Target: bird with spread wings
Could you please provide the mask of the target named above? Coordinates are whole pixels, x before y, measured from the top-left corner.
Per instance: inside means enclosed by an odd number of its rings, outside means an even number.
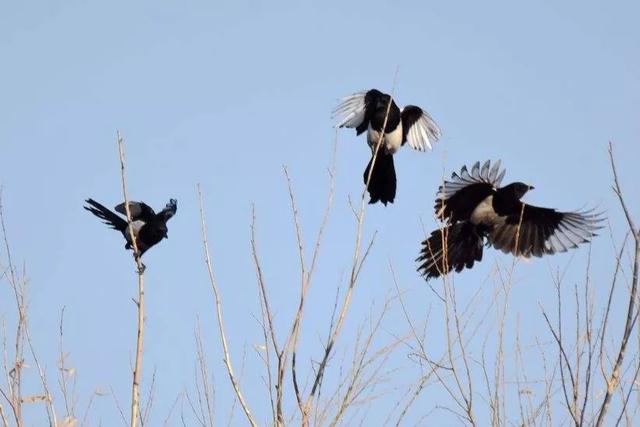
[[[114,208],[118,213],[125,215],[125,219],[113,212],[101,204],[90,198],[86,200],[88,206],[84,206],[84,208],[95,215],[112,228],[121,232],[126,240],[125,249],[133,249],[133,242],[131,236],[131,228],[136,239],[136,245],[139,253],[133,256],[142,256],[145,252],[158,243],[163,239],[168,237],[167,221],[174,216],[177,210],[177,199],[171,199],[161,211],[157,213],[149,206],[143,202],[137,202],[133,201],[129,202],[129,209],[131,216],[131,226],[127,223],[125,204],[121,203]]]
[[[432,232],[430,236],[422,242],[422,250],[417,260],[420,264],[418,270],[428,280],[445,274],[452,270],[459,272],[466,268],[471,268],[476,261],[481,261],[485,244],[507,253],[528,258],[532,256],[540,257],[544,255],[567,251],[591,240],[603,219],[602,214],[589,210],[561,212],[554,209],[535,206],[524,203],[520,199],[534,187],[518,181],[502,187],[501,183],[506,171],[500,169],[500,160],[491,165],[490,160],[481,165],[477,161],[469,171],[465,165],[458,174],[454,172],[451,179],[440,186],[435,203],[436,216],[444,222],[443,227]]]
[[[358,136],[367,130],[367,142],[372,151],[372,155],[363,175],[365,185],[371,176],[367,190],[370,196],[369,203],[373,204],[379,201],[386,205],[395,201],[397,183],[393,155],[398,149],[406,143],[415,150],[422,151],[432,148],[432,144],[441,137],[441,131],[439,127],[427,112],[416,106],[408,105],[400,109],[390,95],[381,92],[375,89],[355,93],[344,98],[334,111],[334,117],[340,118],[337,127],[355,128]],[[381,137],[382,144],[373,163],[375,151]],[[373,171],[370,170],[374,163]]]

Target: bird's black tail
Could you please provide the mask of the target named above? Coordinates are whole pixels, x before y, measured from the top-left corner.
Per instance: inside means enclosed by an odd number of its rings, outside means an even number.
[[[127,227],[127,222],[122,218],[101,204],[92,199],[87,199],[86,202],[89,206],[84,206],[84,208],[95,215],[102,220],[108,225],[115,229],[124,233]]]
[[[372,204],[380,201],[385,205],[388,203],[393,203],[396,193],[396,177],[393,158],[392,154],[385,153],[384,150],[379,150],[371,176],[368,188],[370,199],[369,203]],[[373,158],[373,156],[366,168],[363,176],[365,185],[366,185]]]
[[[460,222],[453,225],[448,225],[432,232],[429,238],[422,242],[423,247],[419,256],[416,261],[421,262],[418,268],[419,273],[427,280],[447,273],[452,270],[459,272],[465,268],[471,268],[475,261],[481,261],[483,252],[483,240],[481,232],[470,222]],[[443,242],[446,242],[446,250],[443,250]]]

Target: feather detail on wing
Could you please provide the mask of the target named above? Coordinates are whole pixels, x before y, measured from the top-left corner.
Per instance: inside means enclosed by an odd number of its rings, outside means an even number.
[[[592,210],[569,212],[559,212],[553,209],[543,208],[521,203],[521,207],[518,213],[505,217],[504,221],[495,225],[489,237],[489,241],[495,248],[514,255],[526,257],[534,256],[539,257],[545,254],[553,254],[559,252],[564,252],[572,248],[576,248],[579,244],[589,242],[597,230],[601,227],[600,223],[604,219],[601,213],[596,213]]]
[[[476,162],[472,167],[470,173],[464,165],[459,174],[453,171],[451,180],[447,180],[440,186],[437,194],[437,198],[446,200],[463,188],[470,185],[480,183],[489,184],[496,190],[499,186],[507,170],[504,169],[500,171],[500,160],[496,161],[492,167],[488,159],[480,168],[480,162]]]
[[[403,143],[407,142],[411,148],[424,152],[427,148],[432,149],[432,144],[436,142],[441,136],[441,129],[427,112],[423,111],[420,107],[410,105],[403,108],[401,112],[403,127]]]
[[[437,218],[462,217],[468,217],[481,202],[499,187],[506,171],[500,169],[500,160],[496,161],[492,166],[488,159],[481,167],[480,162],[476,162],[472,167],[470,173],[466,166],[463,166],[459,174],[453,172],[450,180],[445,180],[438,190],[434,206]]]
[[[332,111],[332,118],[338,118],[339,122],[334,126],[338,127],[357,128],[364,122],[365,118],[366,108],[365,97],[369,91],[361,91],[351,95],[341,98],[341,103]]]

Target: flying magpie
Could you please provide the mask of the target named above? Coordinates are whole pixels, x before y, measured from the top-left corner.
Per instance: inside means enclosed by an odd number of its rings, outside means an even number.
[[[452,270],[459,272],[474,265],[474,261],[481,261],[484,243],[504,252],[527,258],[566,251],[590,240],[601,226],[602,215],[591,210],[561,212],[548,208],[539,207],[523,203],[519,200],[534,187],[518,181],[500,188],[506,170],[500,170],[500,160],[492,165],[487,161],[481,166],[477,161],[469,172],[466,166],[462,167],[460,174],[453,173],[451,181],[445,181],[439,189],[435,203],[436,216],[444,222],[443,228],[435,230],[422,244],[422,249],[417,261],[421,263],[417,269],[426,280],[445,274]]]
[[[168,238],[166,224],[169,219],[174,216],[177,210],[177,199],[171,199],[160,212],[155,213],[153,209],[145,203],[132,201],[128,203],[131,216],[133,232],[136,238],[136,243],[139,254],[134,254],[134,256],[142,256],[145,252],[158,243],[164,238]],[[128,223],[126,217],[125,203],[118,204],[114,209],[125,216],[124,219],[101,204],[90,198],[86,200],[88,206],[84,206],[84,208],[95,215],[112,228],[121,232],[126,240],[125,249],[133,249],[132,241]]]
[[[405,143],[416,150],[423,151],[427,148],[432,149],[432,143],[437,141],[441,135],[441,130],[429,114],[417,106],[409,105],[401,110],[390,96],[375,89],[361,91],[343,98],[341,103],[333,111],[333,117],[339,117],[338,127],[355,128],[358,136],[367,130],[367,142],[372,151],[372,156],[365,170],[363,178],[366,185],[373,160],[373,156],[382,132],[384,138],[375,161],[368,188],[371,204],[381,201],[385,206],[389,203],[393,203],[396,193],[396,176],[393,159],[393,154]]]

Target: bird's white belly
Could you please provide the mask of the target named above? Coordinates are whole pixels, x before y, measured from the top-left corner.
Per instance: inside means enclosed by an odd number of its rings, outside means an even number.
[[[386,149],[388,153],[393,154],[401,147],[402,143],[402,138],[403,134],[402,129],[402,123],[399,123],[397,127],[393,131],[389,133],[385,133],[384,138],[383,144]],[[367,138],[369,146],[374,150],[380,139],[380,132],[371,128],[369,125]]]
[[[493,207],[493,195],[490,195],[483,200],[473,211],[470,217],[470,221],[475,224],[493,225],[497,219],[497,215]]]
[[[140,230],[145,224],[145,222],[140,220],[137,220],[132,222],[131,226],[127,226],[126,230],[125,231],[125,236],[126,240],[130,243],[132,243],[131,239],[130,228],[133,228],[134,235],[137,236]]]

